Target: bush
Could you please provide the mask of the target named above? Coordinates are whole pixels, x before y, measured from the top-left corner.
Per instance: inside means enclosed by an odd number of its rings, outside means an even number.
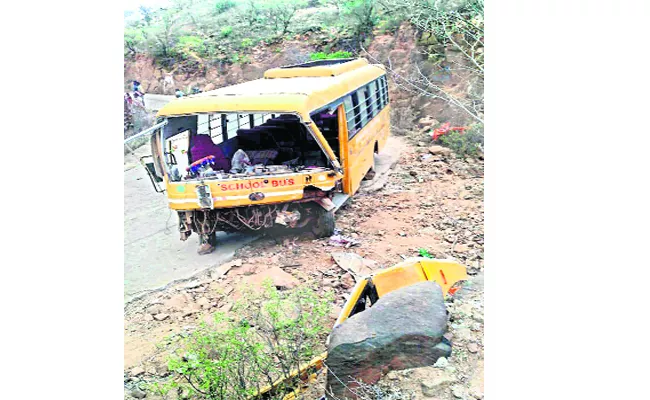
[[[336,51],[338,52],[328,53],[321,52],[311,53],[310,55],[310,59],[313,60],[336,59],[345,58],[350,58],[352,57],[352,53],[345,51]]]
[[[168,367],[174,374],[170,381],[153,389],[161,394],[173,389],[186,393],[190,398],[243,400],[253,395],[261,388],[280,378],[287,378],[292,370],[306,366],[309,360],[324,350],[323,339],[329,330],[327,326],[334,296],[330,292],[321,297],[316,290],[304,286],[288,292],[277,291],[267,280],[262,291],[249,290],[233,308],[231,318],[222,313],[214,313],[214,327],[204,323],[181,343],[181,349],[169,359]]]
[[[235,7],[236,3],[232,0],[218,0],[215,5],[215,9],[217,14],[219,14],[223,13],[228,10]]]
[[[463,158],[477,156],[481,154],[483,150],[484,139],[483,128],[483,124],[474,124],[467,131],[463,133],[455,131],[449,132],[441,136],[437,140],[437,142],[446,147],[450,148],[458,156]]]
[[[231,35],[233,31],[233,28],[230,26],[226,26],[222,28],[220,32],[221,36],[225,38]]]

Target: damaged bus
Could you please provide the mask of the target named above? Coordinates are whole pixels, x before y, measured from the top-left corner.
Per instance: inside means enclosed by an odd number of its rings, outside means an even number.
[[[217,231],[257,230],[278,224],[293,228],[309,226],[317,237],[330,236],[334,230],[334,211],[358,190],[362,180],[374,167],[374,154],[382,150],[390,133],[387,79],[383,66],[370,64],[364,59],[338,59],[317,61],[266,70],[263,78],[175,100],[164,106],[158,113],[160,126],[151,138],[152,160],[148,167],[154,186],[167,194],[169,207],[178,213],[181,240],[186,240],[193,232],[199,235],[199,254],[207,254],[215,249]]]

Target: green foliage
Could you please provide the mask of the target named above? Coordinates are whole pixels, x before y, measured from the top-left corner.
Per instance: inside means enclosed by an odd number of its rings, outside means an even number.
[[[437,140],[440,144],[451,149],[458,156],[463,158],[476,156],[482,153],[484,141],[483,126],[482,124],[474,124],[464,133],[453,131],[440,136]]]
[[[181,390],[191,398],[206,399],[227,399],[244,400],[256,393],[258,389],[279,379],[288,377],[291,371],[305,365],[312,358],[323,350],[322,341],[329,330],[327,324],[334,295],[330,292],[320,296],[317,290],[303,286],[288,292],[277,291],[267,280],[262,291],[248,291],[234,307],[230,317],[222,313],[214,313],[214,325],[203,324],[193,333],[181,341],[181,348],[168,360],[168,366],[174,376],[165,384],[151,389],[161,394],[172,389]]]
[[[233,28],[230,26],[226,26],[222,28],[220,32],[221,36],[225,38],[231,35],[233,31]]]
[[[360,36],[365,36],[370,35],[377,24],[379,20],[374,0],[353,0],[351,1],[345,1],[342,6],[342,14],[346,22],[350,24],[355,35]]]
[[[218,0],[215,5],[215,10],[217,14],[220,14],[225,12],[235,7],[236,5],[235,1],[229,0]]]
[[[250,38],[244,38],[241,43],[241,47],[244,48],[248,48],[253,46],[254,44],[253,40]]]
[[[335,59],[346,58],[350,58],[352,57],[352,53],[345,51],[335,51],[337,52],[329,53],[321,52],[311,53],[310,55],[310,59],[312,60]]]

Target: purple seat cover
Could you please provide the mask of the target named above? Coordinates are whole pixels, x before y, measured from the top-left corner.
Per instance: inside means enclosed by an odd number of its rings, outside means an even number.
[[[218,170],[230,171],[231,167],[230,161],[225,155],[223,151],[219,146],[215,145],[209,135],[196,135],[193,139],[193,144],[190,150],[191,160],[193,162],[210,155],[215,156],[215,168]]]

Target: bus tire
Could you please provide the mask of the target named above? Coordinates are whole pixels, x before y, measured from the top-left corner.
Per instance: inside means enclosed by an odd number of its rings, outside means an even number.
[[[315,223],[312,227],[312,233],[318,238],[323,238],[332,236],[334,234],[335,226],[335,220],[333,211],[327,211],[319,206],[317,209],[317,215]]]

